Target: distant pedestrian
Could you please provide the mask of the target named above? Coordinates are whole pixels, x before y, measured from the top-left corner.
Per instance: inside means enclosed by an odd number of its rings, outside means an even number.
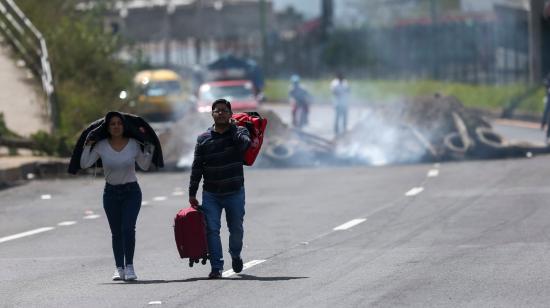
[[[334,133],[337,135],[346,131],[347,129],[348,118],[349,100],[349,95],[350,89],[349,85],[347,81],[344,77],[342,73],[338,73],[335,79],[331,83],[330,88],[332,96],[332,101],[335,112]]]
[[[142,201],[142,195],[135,172],[135,164],[145,170],[149,169],[155,148],[152,144],[147,143],[142,150],[137,140],[128,136],[128,125],[122,113],[111,111],[106,114],[104,126],[97,128],[107,130],[99,133],[95,131],[95,135],[106,134],[107,138],[100,140],[93,139],[94,134],[90,133],[85,143],[84,149],[80,158],[80,165],[83,169],[92,166],[97,160],[101,158],[106,181],[103,194],[103,206],[106,213],[112,236],[112,247],[116,265],[116,269],[112,280],[136,280],[137,276],[134,269],[133,261],[135,246],[135,228]]]
[[[307,125],[308,121],[310,107],[311,101],[311,96],[309,92],[301,85],[300,81],[300,77],[297,75],[293,75],[291,78],[291,84],[289,90],[289,100],[291,105],[292,111],[292,123],[294,127],[301,128],[306,125]]]
[[[243,166],[244,153],[251,143],[250,133],[246,128],[235,125],[232,119],[231,103],[224,99],[218,99],[212,103],[212,116],[215,124],[197,138],[189,185],[189,201],[192,207],[199,208],[199,203],[196,197],[201,179],[203,179],[202,206],[200,206],[205,216],[207,228],[207,239],[210,259],[211,271],[208,278],[213,279],[221,278],[224,265],[222,246],[220,234],[222,209],[225,210],[227,224],[229,231],[229,250],[232,260],[232,268],[235,273],[241,272],[243,268],[243,261],[241,257],[244,233],[243,224],[245,212],[245,196]]]
[[[544,130],[546,126],[546,135],[545,140],[547,144],[550,144],[550,74],[548,74],[544,80],[544,87],[545,91],[544,102],[544,110],[542,115],[541,124],[541,129]]]

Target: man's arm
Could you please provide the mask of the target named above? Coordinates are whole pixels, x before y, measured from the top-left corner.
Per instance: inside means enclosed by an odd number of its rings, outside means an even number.
[[[196,201],[196,194],[198,190],[199,185],[203,175],[203,160],[202,151],[200,143],[200,137],[198,137],[194,152],[194,159],[192,164],[191,171],[189,187],[189,200],[192,205],[198,205],[198,201]]]
[[[238,126],[237,126],[235,131],[234,132],[233,136],[233,140],[237,143],[239,148],[243,152],[247,150],[251,143],[251,135],[248,129],[244,127]]]

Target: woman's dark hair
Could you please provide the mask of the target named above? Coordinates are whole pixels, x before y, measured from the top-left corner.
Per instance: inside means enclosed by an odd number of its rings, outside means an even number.
[[[108,137],[111,137],[109,130],[109,127],[110,121],[113,117],[117,117],[120,118],[123,126],[123,136],[128,137],[127,133],[128,133],[127,125],[126,122],[125,118],[123,114],[117,111],[109,111],[105,116],[105,122],[104,120],[105,126],[105,131]]]

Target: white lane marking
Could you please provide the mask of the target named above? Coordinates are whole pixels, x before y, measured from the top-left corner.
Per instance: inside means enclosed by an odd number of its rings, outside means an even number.
[[[262,263],[266,261],[267,260],[253,260],[249,262],[248,262],[243,265],[243,271],[254,266]],[[235,274],[236,274],[233,270],[229,270],[222,273],[222,277],[229,277]]]
[[[18,239],[24,237],[29,236],[40,233],[49,231],[54,229],[54,227],[42,227],[44,228],[40,228],[24,232],[8,236],[0,238],[0,243],[6,242],[12,240]]]
[[[45,195],[41,195],[41,199],[44,200],[49,200],[53,197],[49,194],[43,194]]]
[[[167,197],[163,196],[158,196],[156,197],[155,198],[154,196],[153,201],[163,201],[167,200]]]
[[[364,222],[367,219],[363,218],[359,218],[361,219],[354,219],[341,225],[334,228],[333,230],[337,231],[340,230],[345,230]]]
[[[85,213],[85,215],[91,215],[95,213],[91,210],[87,210],[83,213]]]
[[[100,217],[100,215],[96,214],[91,214],[93,215],[88,215],[83,217],[83,219],[96,219]]]
[[[152,305],[161,305],[162,303],[162,301],[151,301],[147,304]]]
[[[405,196],[414,196],[422,192],[425,189],[422,187],[417,187],[413,188],[406,193]]]
[[[184,195],[184,192],[180,191],[176,191],[171,194],[174,196],[180,196]]]
[[[437,177],[439,174],[439,170],[436,169],[432,169],[431,171],[430,169],[427,175],[429,177]]]
[[[68,226],[76,224],[76,221],[65,221],[58,223],[58,226]]]
[[[149,202],[147,201],[142,201],[141,205],[144,206],[149,204]]]

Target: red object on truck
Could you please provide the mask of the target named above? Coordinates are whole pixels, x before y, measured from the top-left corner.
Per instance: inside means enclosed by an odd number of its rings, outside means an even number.
[[[267,124],[267,119],[263,118],[256,112],[246,112],[242,113],[233,113],[232,118],[236,120],[236,125],[245,127],[249,130],[251,137],[251,143],[249,147],[246,151],[244,157],[244,164],[248,166],[252,166],[255,160],[258,155],[261,148],[263,142],[264,134]]]
[[[175,239],[178,251],[181,258],[189,258],[189,266],[192,267],[194,263],[198,263],[201,258],[202,260],[202,264],[206,264],[206,260],[208,259],[208,252],[206,236],[206,225],[203,213],[191,207],[178,211],[174,221],[174,227]]]

